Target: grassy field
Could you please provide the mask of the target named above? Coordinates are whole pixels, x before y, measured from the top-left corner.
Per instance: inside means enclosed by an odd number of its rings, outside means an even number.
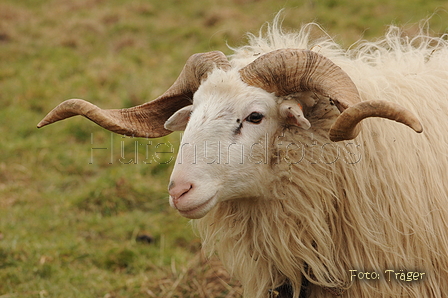
[[[309,21],[316,21],[346,47],[360,38],[374,38],[381,35],[388,24],[406,25],[411,33],[415,28],[412,24],[433,14],[430,22],[433,35],[448,32],[448,3],[444,0],[386,0],[342,1],[214,0],[183,1],[179,0],[110,0],[0,0],[0,298],[13,297],[183,297],[241,297],[241,290],[237,282],[230,279],[217,260],[204,258],[200,253],[200,242],[187,221],[169,207],[166,186],[179,140],[179,133],[157,140],[133,139],[111,134],[79,116],[37,131],[36,125],[47,112],[63,100],[70,98],[84,98],[106,108],[129,107],[155,98],[167,89],[177,76],[187,58],[193,53],[215,50],[230,54],[227,45],[236,46],[244,44],[246,32],[255,32],[284,7],[284,26],[289,30]],[[138,241],[141,237],[153,241]]]

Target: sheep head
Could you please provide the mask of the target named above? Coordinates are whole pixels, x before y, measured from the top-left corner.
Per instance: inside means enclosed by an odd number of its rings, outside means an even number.
[[[360,130],[360,121],[368,117],[382,117],[404,123],[418,132],[423,131],[420,123],[412,113],[393,103],[382,101],[361,102],[355,85],[344,71],[326,58],[311,51],[292,49],[282,49],[265,54],[240,70],[233,69],[225,56],[220,52],[196,54],[189,58],[179,77],[167,91],[155,100],[133,108],[116,110],[103,110],[83,100],[74,99],[63,102],[52,111],[39,123],[39,127],[76,115],[82,115],[113,132],[140,137],[160,137],[177,130],[185,130],[182,142],[169,184],[170,204],[184,216],[190,218],[201,218],[220,201],[238,198],[259,198],[269,193],[270,165],[266,146],[258,146],[262,143],[268,144],[272,142],[272,137],[291,125],[309,129],[311,125],[305,116],[304,109],[312,106],[314,102],[297,101],[297,94],[314,93],[329,99],[328,104],[334,104],[340,112],[329,131],[329,140],[338,141],[356,138]]]

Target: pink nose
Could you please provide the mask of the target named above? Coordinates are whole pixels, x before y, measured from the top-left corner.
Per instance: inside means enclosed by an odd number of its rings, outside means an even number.
[[[179,181],[177,182],[171,181],[168,188],[170,196],[172,197],[174,205],[175,204],[176,205],[179,199],[190,191],[193,187],[192,183]]]

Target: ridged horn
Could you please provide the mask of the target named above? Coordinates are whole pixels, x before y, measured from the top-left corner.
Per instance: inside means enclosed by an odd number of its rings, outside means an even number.
[[[364,119],[370,117],[379,117],[397,121],[408,126],[418,133],[422,133],[423,129],[421,124],[414,114],[400,105],[392,102],[379,100],[374,100],[370,101],[361,102],[350,107],[341,113],[332,126],[329,133],[330,139],[335,142],[345,140],[356,138],[358,132],[355,131],[356,125]]]
[[[187,105],[191,104],[193,96],[201,83],[212,69],[219,68],[226,70],[230,68],[229,61],[223,53],[218,51],[211,52],[194,54],[187,61],[182,71],[177,79],[167,91],[153,101],[137,106],[125,109],[102,109],[82,99],[71,99],[63,102],[46,115],[42,121],[37,125],[38,128],[76,115],[81,115],[96,123],[104,128],[116,133],[130,136],[139,137],[154,138],[164,136],[172,132],[164,128],[164,124],[168,118],[178,110]]]
[[[383,101],[371,101],[367,103],[361,102],[358,90],[352,80],[342,69],[327,58],[317,53],[308,50],[290,49],[280,49],[266,54],[258,58],[248,65],[240,70],[240,74],[243,81],[250,85],[261,88],[278,96],[284,96],[305,91],[311,91],[327,97],[336,105],[341,114],[330,129],[329,136],[332,141],[341,141],[355,138],[360,132],[360,121],[369,117],[382,117],[400,122],[409,126],[418,132],[422,131],[421,125],[415,116],[410,112],[397,104]]]

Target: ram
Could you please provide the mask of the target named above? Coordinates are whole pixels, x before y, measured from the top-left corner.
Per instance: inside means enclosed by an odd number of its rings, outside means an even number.
[[[245,297],[399,297],[447,297],[448,291],[448,37],[431,37],[423,32],[413,38],[404,37],[400,29],[391,26],[384,38],[374,42],[361,42],[346,51],[328,37],[311,39],[311,32],[318,26],[310,23],[297,32],[283,32],[277,18],[257,35],[249,35],[248,45],[234,49],[234,54],[227,57],[219,51],[195,54],[189,58],[175,83],[157,99],[132,108],[108,110],[79,99],[71,99],[60,104],[39,123],[39,127],[76,115],[82,115],[113,132],[136,137],[157,138],[179,130],[184,132],[176,163],[169,182],[169,202],[181,215],[192,219],[206,250],[218,254],[228,269],[244,285]]]

